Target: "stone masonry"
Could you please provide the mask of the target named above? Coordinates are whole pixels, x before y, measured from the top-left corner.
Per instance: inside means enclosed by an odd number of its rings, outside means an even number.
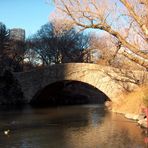
[[[148,72],[140,71],[131,71],[109,67],[101,66],[96,64],[80,63],[67,63],[65,64],[57,64],[49,66],[45,68],[34,70],[27,72],[14,73],[14,77],[17,79],[19,84],[20,84],[24,97],[27,102],[30,102],[35,95],[49,85],[56,82],[66,80],[71,80],[83,82],[91,85],[95,87],[99,90],[103,92],[110,100],[114,102],[118,101],[122,96],[123,93],[131,91],[139,86],[139,85],[144,84],[148,85]]]

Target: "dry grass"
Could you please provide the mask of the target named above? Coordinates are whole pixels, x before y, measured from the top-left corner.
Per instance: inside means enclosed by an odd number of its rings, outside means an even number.
[[[146,107],[148,107],[148,86],[143,86],[141,87],[140,87],[134,91],[130,93],[124,95],[124,99],[121,99],[121,101],[115,104],[113,104],[112,110],[115,112],[127,114],[125,113],[138,114],[141,112],[141,108]]]

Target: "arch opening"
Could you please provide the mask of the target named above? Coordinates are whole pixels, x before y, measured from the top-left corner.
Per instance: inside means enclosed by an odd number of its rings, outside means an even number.
[[[83,82],[77,81],[66,80],[62,81],[59,81],[48,85],[41,90],[38,91],[33,98],[30,103],[31,105],[36,106],[52,106],[67,105],[71,105],[90,104],[102,104],[106,102],[104,101],[110,101],[109,97],[95,87],[89,84]]]

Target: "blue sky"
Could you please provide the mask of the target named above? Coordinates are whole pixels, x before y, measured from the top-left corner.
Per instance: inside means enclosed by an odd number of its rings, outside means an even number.
[[[0,0],[0,22],[2,22],[6,25],[8,29],[15,28],[21,28],[25,29],[27,37],[32,34],[36,32],[40,27],[49,21],[49,16],[52,11],[53,11],[54,7],[53,5],[49,4],[47,4],[46,0]]]

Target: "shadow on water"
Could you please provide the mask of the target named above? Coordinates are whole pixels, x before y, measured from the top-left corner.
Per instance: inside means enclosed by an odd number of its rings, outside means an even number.
[[[14,107],[10,108],[6,111],[5,109],[1,108],[0,111],[0,135],[5,129],[9,129],[14,132],[25,130],[45,129],[52,128],[64,128],[66,127],[77,128],[75,127],[82,128],[86,127],[90,124],[89,121],[91,117],[95,125],[102,122],[101,118],[104,117],[107,112],[105,111],[103,106],[98,107],[98,104],[96,107],[92,106],[78,106],[80,105],[74,106],[68,106],[66,107],[62,106],[58,107],[54,107],[48,108],[50,107],[39,108],[35,109],[28,105],[21,108],[16,108]]]
[[[89,84],[83,82],[77,81],[63,80],[65,81],[60,81],[53,83],[38,91],[31,101],[31,105],[34,106],[52,106],[67,105],[71,105],[90,104],[102,104],[109,99],[105,94],[93,86]]]

